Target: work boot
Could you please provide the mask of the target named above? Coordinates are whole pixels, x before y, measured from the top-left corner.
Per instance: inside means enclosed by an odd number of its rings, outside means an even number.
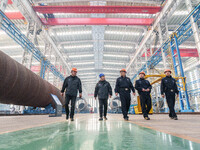
[[[127,121],[130,119],[127,117],[125,117],[124,120]]]
[[[170,119],[174,119],[174,117],[169,117]]]
[[[108,117],[104,116],[104,120],[107,120],[107,118]]]
[[[71,121],[74,121],[73,117],[72,119],[71,117]]]
[[[176,117],[172,118],[175,120],[178,120],[178,118]]]
[[[101,117],[100,116],[99,121],[102,121],[104,119]]]
[[[69,115],[66,115],[66,120],[68,120],[69,119]]]
[[[144,117],[145,120],[150,120],[150,118],[148,117]]]

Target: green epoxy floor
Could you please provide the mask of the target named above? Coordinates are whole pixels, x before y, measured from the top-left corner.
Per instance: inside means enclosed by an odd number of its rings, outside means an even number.
[[[0,136],[0,150],[152,150],[200,150],[200,144],[196,143],[180,138],[174,136],[139,126],[122,120],[111,119],[107,121],[103,121],[99,122],[97,117],[86,118],[82,117],[84,118],[77,119],[73,122],[67,122],[57,123],[40,127],[33,128],[14,132],[2,134]]]

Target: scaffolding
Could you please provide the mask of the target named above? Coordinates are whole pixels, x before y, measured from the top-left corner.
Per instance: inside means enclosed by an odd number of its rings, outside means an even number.
[[[132,78],[132,81],[134,81],[139,73],[142,71],[143,71],[147,72],[147,68],[155,68],[155,67],[158,63],[162,61],[162,51],[164,52],[166,57],[168,56],[171,56],[173,61],[173,67],[175,74],[176,77],[185,77],[182,65],[181,58],[179,51],[179,45],[180,45],[184,42],[193,34],[192,25],[190,19],[192,16],[194,19],[195,24],[200,18],[200,2],[190,13],[186,18],[175,31],[171,34],[169,39],[164,42],[153,54],[148,60],[138,71]],[[189,100],[187,92],[187,88],[185,84],[185,91],[181,91],[179,97],[180,102],[181,106],[181,111],[191,111],[190,108]],[[183,104],[183,100],[187,101],[186,102],[187,110],[184,108]],[[170,49],[172,54],[170,55],[169,54]],[[175,58],[178,58],[178,61],[175,61]],[[179,86],[183,86],[184,85],[180,83]],[[176,50],[176,54],[174,53],[173,55],[174,50]],[[179,65],[179,69],[178,67]]]

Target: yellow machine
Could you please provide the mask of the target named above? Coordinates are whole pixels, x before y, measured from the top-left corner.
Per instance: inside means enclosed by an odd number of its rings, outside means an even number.
[[[156,83],[161,81],[162,79],[163,78],[167,76],[163,74],[159,75],[145,75],[145,79],[149,78],[150,77],[155,77],[159,78],[150,83],[152,85]],[[139,96],[137,96],[137,100],[138,104],[137,106],[134,106],[135,114],[142,114],[142,110],[140,102],[140,100]],[[186,77],[175,77],[176,81],[177,80],[181,79],[183,84],[183,87],[179,87],[182,88],[184,91],[185,89],[186,83],[185,85],[186,81]],[[149,113],[152,114],[153,114],[153,105]]]
[[[141,97],[137,96],[137,100],[138,104],[137,106],[134,106],[135,114],[142,114],[142,110],[140,102],[140,98]],[[153,107],[152,107],[149,113],[149,114],[153,114]]]

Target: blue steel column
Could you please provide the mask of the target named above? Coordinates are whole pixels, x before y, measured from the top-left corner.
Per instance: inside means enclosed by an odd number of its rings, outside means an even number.
[[[176,55],[174,54],[174,50],[175,48],[173,46],[173,37],[170,37],[170,41],[171,49],[173,64],[174,66],[175,76],[178,77],[178,73],[176,61],[175,59]],[[182,99],[182,95],[180,91],[179,94],[179,98],[180,106],[181,110],[184,110],[183,100]],[[180,82],[178,81],[177,81],[178,83]]]
[[[182,62],[180,54],[180,51],[178,45],[177,36],[175,35],[174,37],[176,49],[177,53],[178,59],[180,70],[181,76],[184,77],[185,77],[183,69]],[[187,110],[190,110],[190,106],[189,99],[187,91],[187,88],[185,84],[185,92],[184,90],[185,94],[186,98],[185,96],[187,106]],[[184,81],[186,84],[185,78]]]
[[[45,75],[46,68],[45,61],[43,58],[41,61],[41,68],[40,73],[40,77],[44,79]]]

